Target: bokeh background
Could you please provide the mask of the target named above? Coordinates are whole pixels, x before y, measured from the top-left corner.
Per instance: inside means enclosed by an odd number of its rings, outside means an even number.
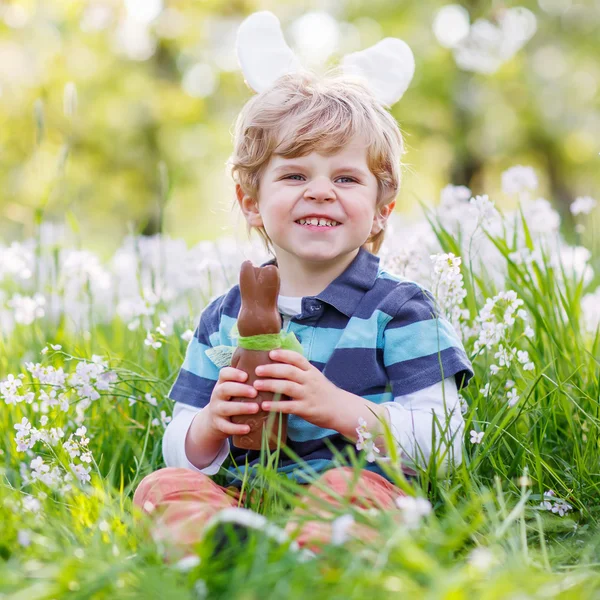
[[[539,194],[550,200],[561,215],[567,238],[574,223],[568,206],[579,196],[596,196],[600,185],[600,0],[473,1],[455,4],[426,0],[322,0],[318,2],[183,0],[0,0],[0,239],[5,243],[32,236],[41,220],[67,224],[85,246],[107,257],[130,231],[149,235],[159,232],[194,243],[244,231],[242,218],[234,206],[234,188],[226,169],[236,114],[252,93],[243,80],[235,52],[235,31],[245,16],[256,10],[271,10],[280,19],[286,40],[306,65],[318,69],[337,63],[344,54],[368,47],[388,35],[402,38],[413,48],[417,72],[405,96],[391,108],[404,133],[407,146],[403,184],[396,209],[409,216],[420,213],[419,201],[435,205],[445,184],[468,185],[475,194],[487,193],[498,207],[510,208],[511,199],[501,193],[500,173],[517,164],[533,166],[540,180]]]

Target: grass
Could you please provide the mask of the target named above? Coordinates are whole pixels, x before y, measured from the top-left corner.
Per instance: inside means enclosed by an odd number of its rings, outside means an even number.
[[[581,300],[595,284],[566,270],[562,261],[552,263],[548,248],[530,231],[523,213],[502,220],[503,230],[480,229],[479,243],[504,267],[500,278],[486,268],[485,253],[467,253],[473,240],[465,240],[430,212],[428,217],[441,251],[463,256],[461,271],[467,296],[459,305],[465,311],[458,326],[467,332],[465,346],[475,368],[475,377],[463,394],[467,406],[462,464],[442,476],[434,460],[420,471],[416,482],[410,484],[390,462],[381,465],[408,494],[429,498],[434,511],[413,528],[399,526],[387,514],[368,515],[345,505],[335,516],[351,513],[357,521],[370,522],[382,535],[377,543],[349,542],[326,546],[318,557],[309,557],[256,531],[245,546],[231,549],[218,559],[211,558],[211,541],[208,537],[197,546],[198,562],[168,566],[150,535],[149,521],[131,507],[133,492],[144,476],[162,466],[161,441],[164,428],[160,418],[171,414],[171,402],[166,396],[182,362],[186,344],[181,336],[198,317],[188,289],[173,300],[155,303],[146,323],[133,330],[117,315],[101,320],[90,275],[79,288],[87,322],[84,328],[74,328],[72,315],[59,311],[57,321],[45,315],[0,336],[0,381],[23,374],[19,396],[32,391],[36,399],[0,404],[0,525],[0,598],[22,599],[83,598],[306,598],[387,598],[393,595],[421,598],[597,598],[600,594],[600,536],[597,528],[600,511],[600,428],[599,335],[584,330]],[[66,439],[85,424],[92,463],[71,457],[62,444],[40,441],[28,452],[17,451],[14,428],[24,418],[41,431],[43,389],[49,394],[53,386],[41,383],[26,367],[26,362],[41,362],[72,375],[95,355],[101,356],[118,378],[87,405],[76,380],[67,379],[67,411],[51,406],[45,431],[60,426]],[[510,289],[521,299],[534,335],[526,336],[524,320],[507,327],[501,341],[506,347],[526,351],[536,368],[526,371],[518,360],[493,374],[497,349],[476,348],[477,326],[486,300]],[[250,487],[245,505],[281,527],[296,500],[299,486],[276,473],[267,455]],[[59,473],[55,482],[29,481],[31,461],[39,456]],[[88,483],[72,478],[72,489],[60,492],[71,462],[91,469]],[[8,299],[18,292],[32,294],[32,283],[12,276],[1,282]],[[572,508],[561,515],[539,507],[549,490]],[[170,314],[177,301],[179,308],[166,335],[155,332],[162,314]],[[58,275],[36,288],[48,295],[53,289],[70,294]],[[500,297],[490,313],[501,323],[509,302]],[[541,259],[528,263],[517,260],[515,251],[538,252]],[[507,382],[512,381],[520,399],[512,406],[507,403]],[[39,279],[47,266],[38,247],[34,261]],[[338,458],[358,471],[367,463],[348,456]],[[162,345],[155,349],[143,343],[149,330]],[[484,434],[480,444],[469,442],[471,429]],[[204,304],[219,291],[218,286],[204,291]],[[56,249],[45,251],[61,268]],[[62,348],[39,354],[49,344],[60,344]]]

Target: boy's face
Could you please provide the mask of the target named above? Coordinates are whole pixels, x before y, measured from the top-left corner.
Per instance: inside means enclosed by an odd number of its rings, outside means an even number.
[[[377,180],[367,166],[367,147],[356,140],[334,155],[326,156],[314,152],[302,157],[289,159],[276,155],[272,156],[261,179],[258,203],[244,194],[238,185],[236,190],[241,207],[249,224],[256,227],[263,226],[272,241],[277,257],[282,253],[287,253],[304,262],[327,262],[356,251],[363,245],[370,235],[379,232],[395,205],[395,201],[376,212]],[[333,226],[319,226],[300,224],[298,220],[311,218],[328,219],[338,224]]]

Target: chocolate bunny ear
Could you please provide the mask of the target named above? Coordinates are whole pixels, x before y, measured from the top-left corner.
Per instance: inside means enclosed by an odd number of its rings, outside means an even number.
[[[273,265],[269,265],[260,268],[257,279],[258,283],[258,292],[263,298],[263,302],[267,302],[271,301],[276,303],[280,288],[280,277],[278,268]]]
[[[278,18],[271,11],[259,11],[248,16],[239,26],[236,42],[236,51],[246,82],[255,92],[259,93],[267,89],[282,75],[303,70],[303,66],[285,41]],[[409,46],[401,39],[388,37],[369,48],[344,56],[341,64],[343,72],[364,78],[377,99],[384,105],[389,107],[400,99],[408,87],[413,77],[415,68],[414,56]]]
[[[239,283],[240,293],[242,298],[246,295],[253,295],[257,286],[255,268],[250,260],[246,260],[241,264]]]

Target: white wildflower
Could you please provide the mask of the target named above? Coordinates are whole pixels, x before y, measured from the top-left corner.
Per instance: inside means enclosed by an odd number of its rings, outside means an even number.
[[[25,495],[22,500],[22,506],[24,510],[35,513],[39,513],[41,509],[41,504],[39,500],[33,496],[29,495]]]
[[[153,426],[157,426],[162,425],[165,429],[167,425],[172,419],[172,416],[167,416],[165,411],[163,409],[160,413],[160,421],[158,418],[154,418],[151,423]]]
[[[581,197],[577,197],[574,202],[570,206],[570,210],[573,215],[577,215],[582,214],[586,215],[590,214],[597,204],[596,200],[589,196],[583,196]]]
[[[456,186],[448,183],[442,190],[440,196],[440,204],[447,206],[465,203],[471,198],[472,191],[467,186]]]
[[[467,293],[464,288],[463,277],[460,267],[461,263],[461,258],[456,256],[452,253],[431,254],[430,259],[433,263],[433,272],[431,284],[433,294],[439,306],[442,313],[452,324],[457,330],[460,329],[460,322],[462,315],[462,311],[460,307]]]
[[[147,402],[153,406],[157,406],[157,401],[150,393],[146,393],[144,397],[146,401]]]
[[[547,510],[559,515],[561,517],[574,508],[564,500],[557,497],[553,490],[549,490],[543,494],[543,501],[539,504],[539,508],[543,510]]]
[[[17,538],[19,545],[24,546],[22,547],[27,547],[31,545],[31,533],[33,533],[29,530],[19,530],[17,534]]]
[[[494,202],[489,200],[488,194],[478,195],[470,199],[470,205],[476,210],[477,218],[477,226],[488,224],[499,216],[499,214],[494,205]]]
[[[527,191],[532,191],[538,188],[538,179],[533,168],[519,165],[517,165],[503,172],[501,178],[503,192],[508,195],[517,194]]]
[[[284,530],[270,522],[266,517],[246,508],[240,507],[232,507],[223,509],[216,513],[208,522],[204,527],[208,530],[218,523],[238,523],[246,527],[260,531],[267,536],[281,543],[284,543],[289,540],[289,536]],[[297,544],[294,542],[289,546],[294,549],[298,548]]]
[[[331,542],[332,545],[341,545],[349,539],[349,531],[354,523],[355,522],[354,517],[350,514],[345,514],[335,519],[332,523]]]
[[[470,430],[470,439],[471,443],[476,444],[480,444],[482,441],[484,434],[484,432],[478,432],[474,430]]]
[[[105,520],[101,520],[98,525],[98,529],[103,532],[106,532],[110,530],[110,526],[108,522]]]
[[[6,380],[0,382],[0,395],[4,400],[6,404],[11,405],[11,404],[15,405],[23,400],[22,399],[16,390],[22,386],[22,382],[20,378],[15,378],[13,374],[9,374]]]
[[[371,434],[367,429],[367,422],[361,417],[359,417],[359,427],[356,428],[357,435],[358,437],[356,445],[357,450],[366,450],[366,460],[371,463],[375,461],[375,454],[380,454],[380,449],[375,444]]]
[[[155,349],[159,349],[162,345],[162,343],[156,339],[152,333],[153,332],[147,331],[147,335],[145,341],[144,340],[145,345],[150,346]]]
[[[558,513],[562,517],[574,507],[562,500],[558,500],[553,506],[551,510],[554,513]]]
[[[520,397],[517,393],[517,389],[513,388],[508,391],[507,396],[507,401],[509,406],[511,407],[515,405],[518,401]]]
[[[499,366],[508,368],[511,364],[515,354],[517,352],[516,348],[511,349],[503,347],[503,344],[499,344],[498,351],[493,356],[498,359]]]
[[[188,555],[181,559],[176,563],[172,566],[175,570],[183,572],[187,572],[194,568],[200,564],[200,557],[196,555]]]
[[[580,304],[581,308],[583,325],[586,332],[594,335],[600,325],[600,286],[593,292],[585,295],[582,299]],[[0,392],[1,394],[2,384],[0,384]]]
[[[407,496],[399,496],[395,501],[396,505],[402,512],[403,521],[410,529],[418,526],[423,518],[432,513],[432,505],[427,499],[419,497]]]
[[[478,571],[485,572],[491,569],[498,562],[493,553],[489,548],[479,547],[471,551],[467,559],[469,564]]]
[[[33,297],[23,296],[20,294],[16,294],[7,302],[8,306],[14,309],[14,318],[16,323],[27,325],[32,324],[35,320],[44,316],[45,315],[45,311],[44,307],[46,303],[46,299],[42,294],[36,293]]]
[[[85,483],[90,481],[92,477],[88,474],[91,472],[91,467],[87,467],[87,468],[82,465],[77,465],[71,462],[69,465],[75,475],[81,483]]]
[[[539,198],[524,205],[523,206],[523,215],[531,234],[536,235],[556,234],[560,226],[560,216],[549,201],[544,198]],[[539,261],[541,261],[541,256],[538,251]]]
[[[194,335],[194,331],[190,329],[188,329],[179,337],[185,341],[189,343],[192,339]]]

